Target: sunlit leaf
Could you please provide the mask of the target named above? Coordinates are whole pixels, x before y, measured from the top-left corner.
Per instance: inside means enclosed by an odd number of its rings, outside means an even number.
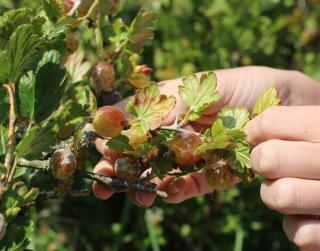
[[[1,16],[0,17],[0,49],[4,47],[6,40],[8,40],[12,33],[18,26],[23,24],[30,23],[31,21],[31,15],[33,11],[32,9],[28,8],[21,8],[17,9],[13,9],[6,12]]]
[[[218,113],[218,117],[222,120],[224,126],[229,129],[242,129],[244,126],[248,121],[250,116],[248,111],[246,108],[230,107],[225,107],[221,109],[222,110]]]
[[[243,169],[246,169],[251,168],[250,153],[250,148],[249,144],[244,141],[238,141],[236,144],[235,150],[236,161],[238,161],[240,165]]]
[[[34,33],[33,26],[29,24],[25,24],[18,27],[11,36],[9,40],[8,53],[9,71],[9,75],[8,77],[10,82],[15,82],[24,74],[32,68],[38,63],[39,59],[39,55],[40,49],[45,45],[45,40]]]
[[[110,139],[107,143],[107,145],[108,147],[116,150],[120,152],[132,151],[133,149],[129,143],[129,138],[123,135],[119,135],[119,136],[114,137]]]
[[[138,13],[138,14],[135,18],[131,24],[129,28],[128,41],[129,41],[128,45],[128,49],[133,52],[137,52],[137,53],[141,51],[145,43],[146,42],[153,39],[154,37],[154,31],[153,33],[155,18],[155,13],[148,11],[142,11]]]
[[[231,145],[233,141],[226,128],[225,128],[221,119],[217,119],[214,123],[211,128],[210,133],[205,135],[205,139],[203,144],[197,148],[196,153],[203,153],[210,150],[220,149],[224,149]]]
[[[171,112],[175,105],[176,101],[174,96],[168,96],[161,94],[156,84],[152,84],[142,90],[138,90],[136,94],[128,103],[126,109],[128,113],[129,113],[136,117],[129,122],[132,127],[141,127],[142,131],[146,133],[150,130],[154,130],[161,126],[163,119]]]
[[[89,71],[91,69],[91,65],[90,62],[84,60],[84,52],[80,50],[76,51],[76,52],[69,56],[67,61],[65,64],[65,66],[70,76],[71,83],[75,83],[83,80],[83,79]]]
[[[253,109],[252,114],[253,117],[258,115],[260,114],[268,108],[274,106],[276,106],[280,104],[281,100],[278,95],[278,91],[273,87],[270,87],[261,94],[258,98]]]
[[[58,51],[50,51],[45,53],[42,59],[38,64],[36,74],[29,73],[28,75],[24,75],[21,79],[18,87],[19,95],[19,106],[21,115],[26,118],[39,122],[47,118],[57,107],[64,92],[66,85],[66,73],[65,69],[61,68],[59,64],[60,58]]]
[[[216,76],[214,72],[209,72],[211,73],[201,75],[200,81],[194,74],[187,75],[183,80],[183,85],[179,86],[179,95],[188,106],[191,111],[187,119],[191,121],[197,120],[208,107],[218,101],[219,97],[219,94],[216,89],[217,81]]]
[[[46,14],[50,21],[55,22],[57,22],[60,17],[64,14],[63,3],[63,2],[55,0],[42,0],[42,2],[43,8]]]

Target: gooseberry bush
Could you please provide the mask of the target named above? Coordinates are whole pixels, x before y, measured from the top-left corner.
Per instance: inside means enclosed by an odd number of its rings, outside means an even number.
[[[219,93],[216,88],[218,79],[213,71],[202,75],[199,79],[194,73],[184,77],[179,88],[179,97],[162,95],[156,83],[150,81],[151,69],[139,61],[144,45],[154,37],[153,28],[156,16],[148,11],[140,11],[131,23],[127,23],[119,16],[120,0],[42,0],[42,6],[35,10],[27,8],[9,10],[0,17],[0,237],[0,250],[20,250],[28,246],[34,225],[29,215],[30,207],[47,199],[90,195],[88,184],[82,183],[83,187],[75,186],[76,179],[94,181],[115,192],[123,192],[133,189],[156,194],[161,197],[168,197],[164,191],[160,191],[152,181],[154,177],[163,178],[167,176],[179,177],[194,172],[205,172],[208,182],[216,189],[224,189],[237,180],[251,182],[253,175],[250,166],[250,148],[243,130],[246,123],[269,107],[280,104],[276,89],[270,88],[260,95],[252,112],[240,107],[225,107],[221,109],[211,128],[198,132],[187,130],[188,123],[199,119],[205,110],[219,100]],[[92,156],[96,155],[94,143],[97,138],[106,139],[108,159],[114,163],[114,178],[92,173]],[[188,108],[186,114],[176,114],[174,125],[162,126],[163,120],[173,111],[178,97]],[[44,175],[50,179],[49,185],[50,189],[39,186],[35,180]],[[113,105],[129,96],[125,111]]]

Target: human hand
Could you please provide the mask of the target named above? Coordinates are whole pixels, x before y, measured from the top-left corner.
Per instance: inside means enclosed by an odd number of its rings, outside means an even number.
[[[278,70],[265,67],[244,67],[232,69],[215,71],[217,75],[218,83],[218,89],[221,97],[218,103],[208,109],[199,120],[189,125],[198,131],[210,127],[215,119],[216,115],[223,106],[244,106],[251,110],[258,96],[268,87],[273,86],[278,90],[284,105],[302,105],[315,104],[319,101],[320,91],[315,82],[301,73],[293,71]],[[176,180],[171,177],[167,177],[163,181],[155,180],[158,185],[159,189],[167,192],[169,196],[166,201],[172,203],[177,203],[189,198],[207,193],[212,192],[213,188],[208,184],[204,175],[199,173],[195,173]],[[182,115],[186,112],[186,108],[183,102],[179,99],[178,92],[178,87],[181,83],[181,79],[177,79],[164,82],[159,84],[162,93],[169,95],[173,95],[177,97],[177,105],[173,111],[163,123],[167,125],[172,124],[177,113]],[[112,163],[114,151],[105,147],[105,141],[97,140],[96,144],[97,148],[103,155],[102,161],[95,166],[95,172],[106,175],[113,175],[113,170]],[[133,191],[129,191],[129,195],[133,202],[141,206],[149,206],[154,202],[155,195]],[[93,186],[93,191],[98,198],[105,199],[109,198],[113,193],[94,183]],[[118,104],[118,106],[123,107],[125,102]]]
[[[270,208],[284,214],[283,227],[289,239],[304,250],[320,250],[320,200],[319,196],[320,190],[320,131],[319,127],[320,121],[320,106],[299,106],[295,107],[276,107],[270,108],[247,124],[246,131],[249,141],[256,145],[251,154],[252,167],[254,171],[260,174],[267,179],[262,183],[260,192],[263,202]]]

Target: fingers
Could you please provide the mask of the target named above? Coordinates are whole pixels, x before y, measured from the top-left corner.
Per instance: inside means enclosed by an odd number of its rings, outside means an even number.
[[[313,251],[320,250],[320,220],[311,217],[305,216],[285,216],[283,223],[283,227],[289,239],[295,243],[296,245],[305,250],[309,251]]]
[[[286,214],[291,214],[320,215],[320,199],[319,195],[320,187],[320,181],[299,179],[295,178],[283,178],[273,181],[267,180],[262,184],[260,192],[262,200],[268,207],[272,209],[280,212]]]
[[[114,174],[112,164],[107,160],[103,159],[95,166],[94,171],[95,173],[108,176],[113,176]],[[92,186],[92,190],[95,196],[100,199],[105,200],[111,197],[113,193],[113,192],[108,189],[107,189],[100,185],[96,182],[93,182]]]
[[[173,177],[169,177],[159,184],[158,185],[158,189],[164,191],[168,193],[168,198],[163,200],[169,203],[178,203],[190,198],[197,196],[202,195],[213,192],[213,187],[208,184],[205,177],[205,173],[195,173],[176,179]]]
[[[149,207],[153,204],[157,196],[151,193],[147,193],[134,190],[130,190],[128,193],[130,200],[136,205],[140,207],[145,207],[143,208]]]
[[[274,179],[286,177],[292,177],[310,179],[320,179],[320,158],[319,154],[320,150],[320,143],[313,143],[298,141],[269,140],[262,143],[253,149],[251,156],[252,167],[256,172],[269,179]]]
[[[107,140],[102,139],[98,138],[97,138],[95,142],[96,150],[102,154],[104,159],[111,162],[112,163],[114,163],[116,160],[117,159],[122,156],[122,153],[119,152],[113,149],[107,147],[106,144]]]
[[[247,135],[247,139],[253,144],[255,145],[261,142],[271,139],[277,139],[299,141],[320,142],[320,127],[314,125],[320,124],[320,108],[315,106],[305,106],[289,107],[280,106],[276,107],[271,107],[248,123],[245,129]]]
[[[177,179],[173,177],[167,177],[162,180],[158,179],[151,181],[157,184],[158,189],[167,193],[169,198],[163,199],[165,202],[172,203],[179,203],[183,201],[196,196],[203,195],[208,193],[213,192],[213,187],[208,184],[205,177],[204,173],[195,173]],[[149,193],[145,193],[131,190],[129,192],[129,196],[133,203],[139,206],[144,207],[148,207],[152,205],[156,197],[155,195]]]

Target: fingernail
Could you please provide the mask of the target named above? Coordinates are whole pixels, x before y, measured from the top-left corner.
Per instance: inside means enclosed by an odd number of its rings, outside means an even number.
[[[143,206],[145,203],[144,198],[142,193],[138,192],[136,192],[135,195],[135,200],[138,204],[139,206]]]
[[[178,194],[184,189],[185,185],[185,180],[182,178],[178,178],[180,179],[174,180],[168,185],[168,193],[171,195],[176,195]]]
[[[252,140],[250,136],[250,132],[251,130],[250,128],[252,123],[251,122],[250,120],[245,126],[244,128],[244,132],[246,136],[246,140],[251,143],[253,142],[251,142]]]
[[[250,129],[250,120],[249,123],[248,121],[244,127],[244,131],[247,136],[250,130],[249,127]]]

